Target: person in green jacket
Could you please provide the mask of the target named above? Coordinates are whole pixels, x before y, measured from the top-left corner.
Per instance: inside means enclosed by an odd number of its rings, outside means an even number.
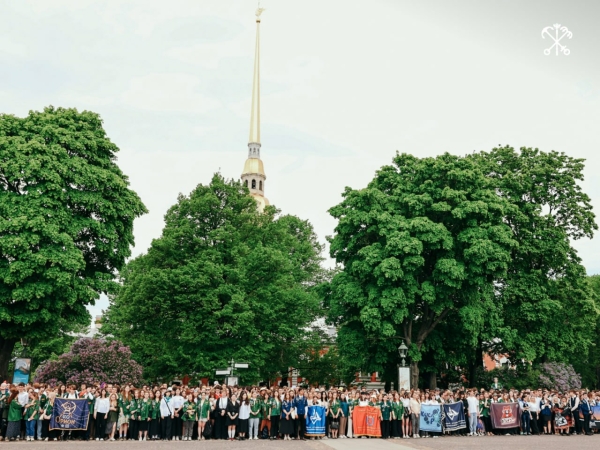
[[[197,406],[193,400],[193,396],[190,392],[186,397],[181,411],[183,426],[183,441],[192,440],[193,431],[195,423],[197,419],[197,412],[196,410]]]
[[[389,399],[388,394],[384,395],[382,400],[379,404],[380,409],[381,413],[381,430],[383,439],[388,439],[390,436],[390,430],[392,411],[392,405]]]
[[[53,438],[53,436],[56,441],[55,431],[50,432],[49,427],[50,421],[52,416],[54,399],[55,399],[56,393],[50,392],[41,415],[42,423],[42,438],[46,441]],[[89,424],[88,427],[89,430]]]
[[[151,402],[149,398],[149,391],[145,391],[143,395],[143,399],[138,400],[138,410],[139,418],[138,433],[140,441],[146,441],[147,439],[148,429],[149,423],[151,420],[151,410],[152,406]]]
[[[337,391],[333,391],[332,395],[333,395],[332,399],[329,405],[329,413],[331,420],[330,425],[331,437],[337,440],[339,431],[339,418],[343,413],[341,407],[341,403],[338,397]]]
[[[18,402],[17,397],[19,393],[17,389],[10,390],[10,396],[7,401],[8,413],[8,424],[5,436],[6,440],[19,440],[20,436],[21,425],[21,421],[23,417],[23,408]]]
[[[202,391],[201,397],[198,401],[197,406],[198,430],[198,440],[203,440],[204,438],[203,433],[205,425],[209,418],[212,407],[210,400],[207,396],[207,392]]]
[[[29,399],[28,403],[24,406],[24,416],[26,427],[26,440],[31,441],[35,440],[35,434],[37,427],[37,422],[39,415],[38,411],[39,407],[39,398],[37,393],[31,392],[29,395]]]
[[[404,415],[404,406],[401,400],[399,392],[395,392],[393,396],[392,406],[392,436],[396,439],[401,438],[401,433],[402,419]]]
[[[279,433],[279,425],[281,413],[281,401],[276,391],[273,396],[269,399],[271,428],[270,440],[277,439]]]

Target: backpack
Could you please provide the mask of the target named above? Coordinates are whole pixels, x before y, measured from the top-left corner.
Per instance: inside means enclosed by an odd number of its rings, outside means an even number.
[[[207,421],[205,424],[203,431],[203,433],[202,433],[205,438],[208,439],[211,437],[212,433],[212,426],[210,421]]]
[[[265,426],[262,431],[261,435],[261,439],[269,439],[269,429]]]

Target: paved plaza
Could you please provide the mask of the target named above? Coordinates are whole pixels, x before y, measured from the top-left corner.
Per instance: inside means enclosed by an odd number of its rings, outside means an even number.
[[[242,450],[281,450],[409,450],[416,449],[425,450],[446,449],[450,450],[459,449],[512,450],[529,449],[562,450],[566,448],[581,450],[597,450],[600,446],[600,435],[592,436],[504,436],[482,437],[445,437],[437,439],[401,440],[361,439],[352,439],[292,441],[212,441],[170,442],[154,441],[98,442],[94,441],[86,442],[75,441],[61,442],[0,442],[0,449],[15,449],[19,448],[57,450],[71,449],[75,450],[84,449],[97,450],[102,449],[139,450],[187,449],[210,450],[223,450],[227,449]]]

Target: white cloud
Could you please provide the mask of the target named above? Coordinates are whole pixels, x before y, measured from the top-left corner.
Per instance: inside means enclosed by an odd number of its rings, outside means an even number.
[[[125,105],[138,109],[150,111],[169,112],[204,113],[222,106],[219,101],[206,95],[201,92],[202,81],[194,75],[182,73],[156,73],[134,78],[130,80],[129,89],[123,93],[121,99]]]

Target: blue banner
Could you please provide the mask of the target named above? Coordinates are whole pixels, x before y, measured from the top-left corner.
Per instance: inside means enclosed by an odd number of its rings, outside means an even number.
[[[325,424],[326,412],[324,406],[309,406],[305,417],[306,423],[306,435],[313,436],[325,436]]]
[[[422,431],[433,432],[442,432],[442,420],[441,405],[429,405],[421,404],[420,421],[420,428]]]
[[[88,426],[89,416],[88,399],[77,399],[55,398],[53,408],[52,416],[50,422],[50,430],[58,429],[67,430],[86,430]]]
[[[449,431],[452,431],[464,428],[466,428],[466,422],[463,403],[461,402],[457,402],[450,404],[443,404],[443,418],[445,429]]]

